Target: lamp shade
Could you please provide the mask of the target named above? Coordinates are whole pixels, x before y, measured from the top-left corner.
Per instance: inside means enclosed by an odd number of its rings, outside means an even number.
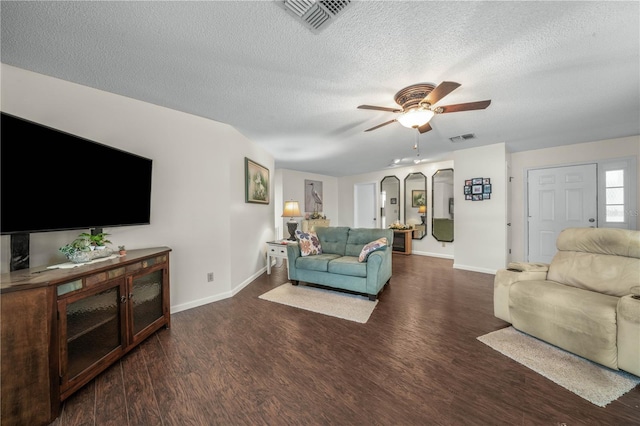
[[[418,211],[418,213],[422,214],[426,213],[426,205],[420,205]]]
[[[434,112],[429,109],[421,107],[417,107],[408,110],[398,117],[397,120],[402,125],[405,127],[412,128],[421,126],[429,122],[434,115]]]
[[[284,207],[282,217],[298,217],[303,216],[300,214],[299,203],[296,201],[286,201],[284,205]]]

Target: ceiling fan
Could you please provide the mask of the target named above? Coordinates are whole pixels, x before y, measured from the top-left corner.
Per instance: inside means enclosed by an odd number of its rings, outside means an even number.
[[[412,85],[404,88],[397,92],[394,97],[395,102],[401,107],[400,109],[367,105],[361,105],[356,108],[393,112],[401,114],[398,118],[383,123],[368,129],[365,132],[374,130],[397,121],[402,125],[409,128],[416,128],[421,133],[425,133],[433,129],[429,123],[433,116],[437,114],[484,109],[490,105],[491,100],[473,102],[434,107],[436,103],[461,85],[455,82],[445,81],[436,86],[428,83],[421,83]]]

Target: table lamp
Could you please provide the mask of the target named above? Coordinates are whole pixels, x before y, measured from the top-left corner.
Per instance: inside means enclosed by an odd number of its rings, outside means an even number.
[[[426,204],[425,206],[424,204],[419,206],[418,212],[420,215],[423,226],[425,224],[426,212]]]
[[[285,201],[282,217],[287,217],[291,218],[286,224],[290,235],[288,239],[290,241],[296,241],[295,232],[297,228],[297,222],[293,219],[296,217],[301,217],[299,206],[299,203],[296,201]]]

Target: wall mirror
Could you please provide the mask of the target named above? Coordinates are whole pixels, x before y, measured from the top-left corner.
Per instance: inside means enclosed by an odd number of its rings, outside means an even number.
[[[454,169],[439,169],[432,175],[432,235],[437,241],[446,242],[453,242],[454,238],[454,184],[453,180],[454,176]]]
[[[381,228],[385,229],[395,222],[400,220],[400,180],[395,176],[385,176],[381,181],[380,189],[381,193]]]
[[[422,239],[426,234],[426,226],[425,222],[427,205],[426,198],[427,180],[425,175],[419,171],[408,175],[405,179],[405,203],[404,207],[405,219],[405,224],[410,225],[414,228],[413,239]]]

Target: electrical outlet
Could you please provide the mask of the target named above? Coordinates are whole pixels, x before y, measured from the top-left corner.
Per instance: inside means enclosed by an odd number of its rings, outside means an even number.
[[[209,272],[208,274],[207,272],[207,281],[209,282],[213,282],[214,280],[214,274],[213,272]]]

